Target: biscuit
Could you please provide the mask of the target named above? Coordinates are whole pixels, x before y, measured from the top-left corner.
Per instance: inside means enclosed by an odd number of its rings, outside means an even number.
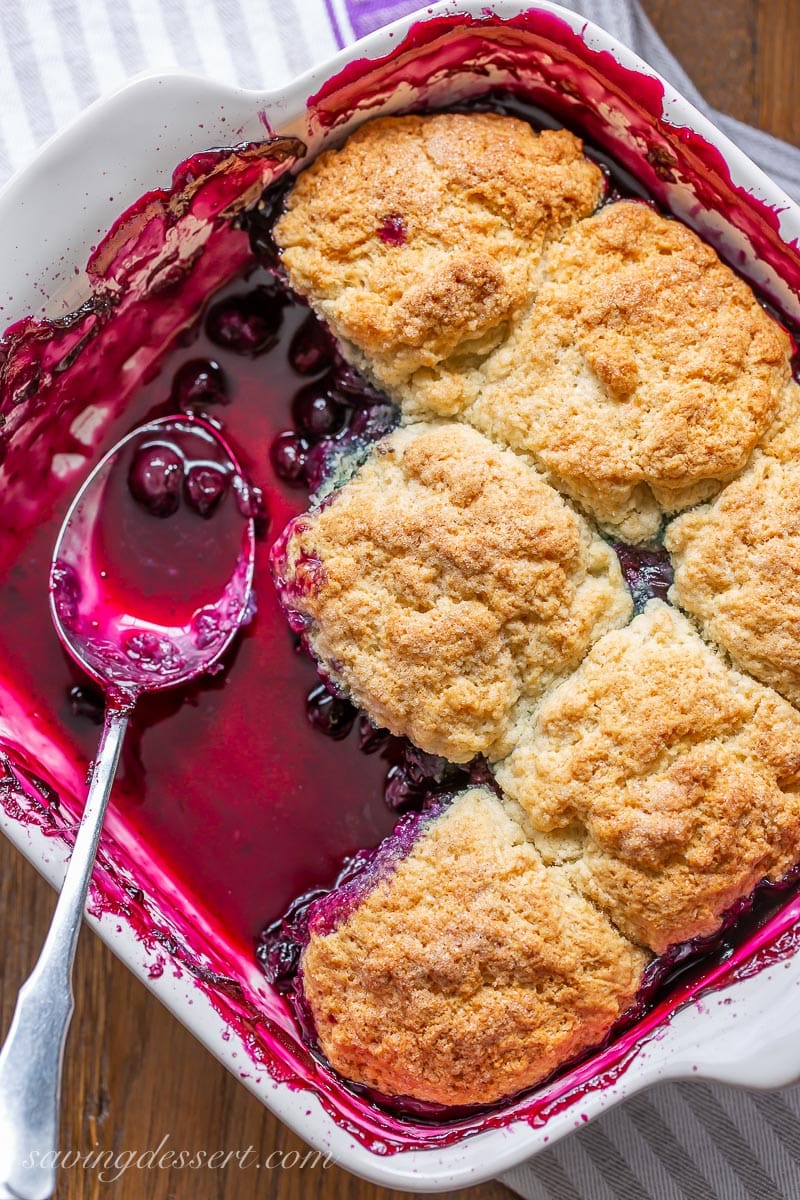
[[[476,788],[458,795],[442,815],[425,823],[409,853],[352,905],[335,927],[311,908],[310,940],[301,963],[302,992],[313,1016],[320,1045],[334,1068],[348,1078],[384,1093],[449,1105],[487,1104],[536,1084],[570,1059],[600,1042],[634,1000],[648,956],[628,943],[597,910],[568,887],[559,868],[546,868],[514,817],[490,791]]]
[[[509,731],[515,706],[538,696],[551,681],[574,668],[597,637],[628,620],[632,605],[614,553],[561,498],[514,454],[499,449],[475,430],[457,423],[410,426],[383,439],[356,475],[319,508],[296,519],[273,550],[273,571],[284,606],[325,672],[379,726],[406,737],[426,751],[463,763],[481,751],[498,758],[510,750]]]
[[[472,393],[471,373],[506,336],[510,324],[536,289],[538,260],[547,241],[596,208],[605,187],[601,171],[582,154],[580,141],[565,130],[535,133],[526,122],[492,113],[446,114],[375,118],[353,133],[341,149],[323,152],[297,179],[274,233],[290,283],[323,316],[353,362],[407,405],[408,415],[423,411],[447,415],[457,412]]]
[[[698,620],[705,635],[726,649],[740,667],[774,688],[794,704],[800,706],[800,459],[787,455],[780,458],[757,453],[744,475],[727,486],[713,504],[687,513],[669,525],[664,542],[672,556],[675,573],[670,598]]]
[[[672,944],[715,933],[725,912],[762,879],[782,877],[800,855],[800,715],[773,691],[730,669],[700,638],[687,619],[660,601],[653,601],[626,629],[609,633],[595,645],[574,675],[546,695],[511,755],[495,770],[499,785],[526,810],[545,861],[561,862],[577,889],[600,908],[628,938],[661,954]]]
[[[791,374],[789,337],[763,309],[751,291],[691,230],[637,201],[619,201],[576,224],[549,248],[542,263],[542,283],[532,306],[485,368],[479,394],[463,416],[495,440],[531,457],[552,482],[586,507],[602,525],[633,543],[654,537],[663,516],[707,499],[746,464],[749,455],[772,424]]]

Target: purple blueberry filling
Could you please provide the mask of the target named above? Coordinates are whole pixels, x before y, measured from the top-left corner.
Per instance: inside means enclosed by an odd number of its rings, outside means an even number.
[[[310,724],[328,737],[337,740],[348,736],[355,722],[357,711],[348,701],[331,693],[323,683],[309,693],[306,702],[306,715]]]
[[[467,764],[454,764],[442,757],[427,753],[405,741],[402,753],[387,774],[384,798],[387,805],[395,812],[402,813],[423,809],[432,796],[456,793],[469,786],[495,786],[485,761],[480,756]]]
[[[172,674],[182,669],[184,665],[183,656],[170,638],[148,631],[132,631],[123,639],[122,648],[125,655],[142,669],[156,675],[165,675]]]
[[[673,582],[673,568],[670,558],[663,546],[648,547],[632,546],[616,541],[613,544],[618,557],[623,575],[633,598],[635,612],[641,612],[649,600],[656,598],[666,601],[668,592]]]
[[[292,428],[284,430],[274,438],[270,448],[270,461],[277,476],[289,484],[306,487],[311,495],[320,498],[344,481],[366,456],[372,443],[396,426],[399,416],[397,408],[362,376],[358,370],[344,360],[327,328],[311,311],[292,335],[287,357],[292,371],[300,377],[319,376],[298,389],[291,404]],[[291,305],[293,297],[287,292],[286,303]]]
[[[377,235],[385,244],[395,247],[403,246],[407,239],[406,227],[402,215],[397,213],[390,213],[385,217],[377,231]]]

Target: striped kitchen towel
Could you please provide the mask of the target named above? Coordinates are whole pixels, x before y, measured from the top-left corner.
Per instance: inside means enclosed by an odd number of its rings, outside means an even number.
[[[245,87],[272,89],[361,36],[418,7],[403,0],[29,0],[0,0],[0,182],[28,161],[39,146],[95,98],[110,91],[141,70],[180,67]],[[794,1200],[800,1197],[800,1086],[776,1094],[750,1093],[702,1083],[680,1083],[659,1087],[622,1105],[504,1177],[505,1184],[532,1200]],[[711,118],[792,196],[800,199],[800,151],[724,115],[710,111],[633,0],[578,0],[570,6],[602,25],[639,52]]]
[[[412,0],[25,0],[0,0],[0,183],[31,158],[36,149],[94,99],[117,88],[133,75],[148,69],[181,68],[254,89],[278,87],[344,45],[421,6]],[[633,0],[575,0],[567,5],[596,21],[636,50],[702,109],[791,195],[800,199],[800,151],[709,108]]]

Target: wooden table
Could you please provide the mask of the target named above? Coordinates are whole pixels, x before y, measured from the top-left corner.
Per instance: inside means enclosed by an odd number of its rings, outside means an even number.
[[[68,1051],[61,1146],[86,1151],[95,1148],[149,1150],[168,1136],[171,1148],[243,1150],[252,1145],[264,1160],[272,1149],[304,1149],[303,1144],[270,1115],[207,1053],[113,957],[98,939],[85,933],[79,949],[76,976],[77,1009]],[[800,142],[800,0],[646,0],[643,6],[705,96],[720,108],[794,142]],[[221,1171],[130,1171],[114,1184],[102,1183],[95,1172],[63,1171],[58,1200],[93,1200],[101,1196],[122,1200],[230,1200],[292,1200],[312,1196],[319,1200],[397,1200],[406,1193],[391,1193],[359,1181],[338,1168],[308,1172],[297,1170],[252,1172],[231,1166]],[[54,895],[16,851],[3,841],[0,845],[0,910],[5,948],[0,975],[0,1024],[6,1029],[17,990],[32,965],[52,911]],[[489,1184],[460,1193],[464,1200],[499,1200],[512,1194],[500,1184]]]

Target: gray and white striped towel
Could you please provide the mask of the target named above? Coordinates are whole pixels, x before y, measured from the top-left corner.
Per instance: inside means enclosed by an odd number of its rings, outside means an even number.
[[[362,35],[418,7],[421,0],[65,0],[0,0],[0,182],[28,161],[39,145],[97,97],[144,69],[179,67],[247,87],[274,88]],[[778,1094],[749,1093],[703,1083],[679,1083],[659,1087],[624,1104],[504,1177],[508,1186],[532,1200],[794,1200],[800,1197],[800,1085]],[[599,23],[642,54],[700,108],[710,111],[683,71],[664,46],[634,0],[574,0],[570,6]],[[717,112],[711,118],[790,194],[800,199],[800,151]]]

